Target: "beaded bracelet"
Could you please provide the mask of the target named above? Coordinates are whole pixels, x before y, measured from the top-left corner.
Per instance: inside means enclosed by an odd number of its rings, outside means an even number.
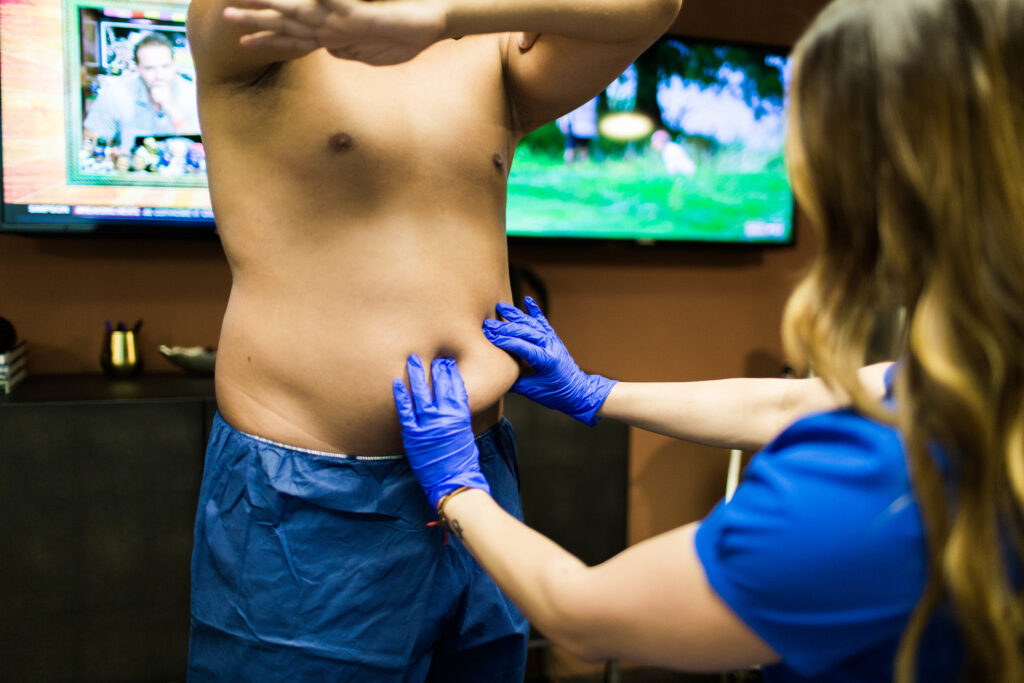
[[[448,520],[444,513],[444,507],[451,498],[463,492],[467,491],[470,487],[466,486],[462,486],[445,495],[438,501],[437,508],[438,520],[447,528],[449,524]]]

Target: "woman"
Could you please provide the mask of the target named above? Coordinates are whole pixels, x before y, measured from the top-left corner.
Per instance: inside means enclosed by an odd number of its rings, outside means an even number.
[[[412,396],[398,379],[394,390],[409,460],[440,517],[540,630],[577,653],[591,658],[622,657],[685,670],[718,670],[765,664],[766,681],[1024,681],[1024,608],[1021,596],[1024,505],[1024,133],[1024,0],[838,0],[824,10],[795,48],[788,155],[794,194],[822,236],[822,253],[787,305],[782,335],[793,361],[811,365],[831,389],[837,405],[849,399],[851,406],[800,418],[755,456],[734,497],[703,520],[638,544],[592,569],[502,512],[487,495],[487,483],[477,472],[464,390],[453,360],[432,363],[433,396],[418,358],[409,361]],[[603,415],[683,437],[713,440],[715,427],[702,432],[689,423],[685,386],[621,384],[579,371],[535,305],[526,314],[507,306],[484,330],[493,343],[525,359],[536,372],[521,378],[514,389],[588,422]],[[886,375],[884,400],[859,370],[878,310],[905,306],[909,333],[903,359]]]

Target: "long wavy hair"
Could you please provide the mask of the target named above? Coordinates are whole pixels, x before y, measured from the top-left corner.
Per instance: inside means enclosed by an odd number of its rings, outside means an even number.
[[[808,365],[866,414],[898,425],[904,438],[911,477],[927,533],[929,572],[926,587],[902,637],[894,674],[898,682],[914,681],[923,631],[939,605],[951,605],[964,636],[966,680],[1007,683],[1024,681],[1024,604],[1020,584],[1024,558],[1024,0],[838,0],[825,8],[796,47],[787,155],[795,196],[821,237],[821,253],[788,302],[782,330],[787,351],[797,365]],[[880,310],[905,309],[907,332],[900,370],[894,380],[895,407],[889,412],[867,394],[857,379]],[[948,462],[937,463],[933,446],[940,446]]]

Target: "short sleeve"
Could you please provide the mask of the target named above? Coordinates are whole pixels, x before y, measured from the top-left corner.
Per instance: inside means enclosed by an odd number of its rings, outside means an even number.
[[[886,398],[892,398],[893,386],[897,372],[899,372],[900,364],[894,361],[886,370],[883,376],[883,381],[886,393]]]
[[[117,95],[109,90],[114,85],[108,85],[101,89],[94,101],[83,123],[83,128],[91,132],[99,138],[105,138],[108,142],[112,142],[119,129],[117,117]]]
[[[926,573],[925,539],[920,515],[912,494],[901,441],[895,430],[847,410],[813,416],[795,423],[753,459],[732,500],[718,504],[702,524],[696,536],[696,549],[711,586],[736,614],[781,656],[787,665],[805,676],[814,676],[886,640],[898,639],[923,589]]]

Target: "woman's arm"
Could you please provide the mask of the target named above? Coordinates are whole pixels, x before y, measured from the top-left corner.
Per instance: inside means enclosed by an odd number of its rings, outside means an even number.
[[[694,548],[694,524],[636,545],[597,567],[589,568],[554,543],[511,517],[491,499],[479,467],[479,456],[473,437],[467,393],[454,360],[434,359],[429,383],[420,358],[411,356],[407,364],[409,387],[397,377],[392,384],[405,450],[412,469],[438,514],[501,588],[548,637],[587,659],[626,657],[658,665],[691,670],[727,669],[777,661],[777,655],[737,618],[710,588]]]
[[[498,311],[506,320],[485,320],[483,333],[492,343],[526,361],[534,372],[520,377],[511,389],[549,408],[562,411],[588,424],[605,417],[676,438],[724,448],[757,449],[766,444],[787,426],[802,416],[833,409],[848,404],[847,397],[835,394],[821,379],[746,378],[674,383],[635,383],[619,382],[581,371],[535,302],[527,296],[525,313],[508,304],[498,304]],[[884,374],[891,363],[880,363],[862,368],[860,377],[866,389],[880,399],[885,395]]]
[[[639,383],[619,382],[613,386],[597,414],[660,434],[722,448],[753,450],[761,448],[790,424],[808,414],[835,409],[849,403],[846,398],[835,394],[821,379],[737,378],[718,380],[670,383]],[[883,377],[891,363],[886,362],[867,366],[860,371],[861,381],[871,394],[881,399],[885,392]]]
[[[592,661],[611,658],[627,658],[662,667],[694,671],[731,670],[778,661],[779,657],[724,604],[708,583],[693,545],[696,523],[639,543],[600,565],[589,568],[558,545],[510,516],[482,491],[471,489],[450,498],[442,508],[452,530],[499,586],[543,634],[577,656]]]

